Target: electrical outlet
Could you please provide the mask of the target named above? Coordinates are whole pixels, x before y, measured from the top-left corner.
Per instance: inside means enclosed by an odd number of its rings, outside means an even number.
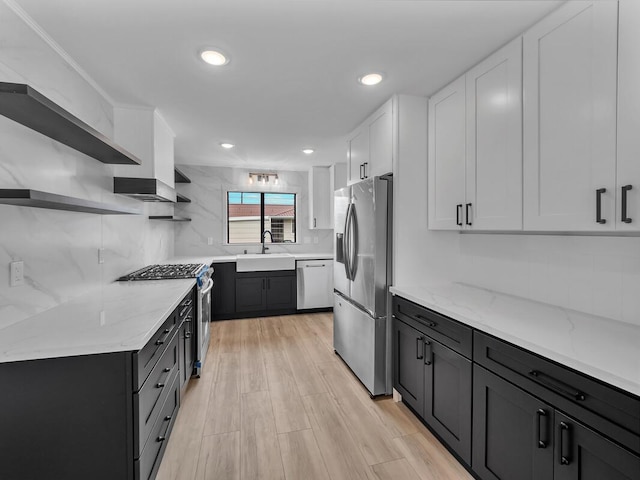
[[[99,320],[100,326],[105,326],[106,324],[106,312],[103,310],[101,310],[99,316]]]
[[[313,238],[313,242],[314,244],[318,244],[319,242],[319,238],[318,236],[314,236]]]
[[[24,285],[24,261],[16,261],[10,263],[10,286],[13,287],[20,286]]]
[[[105,261],[104,256],[104,248],[99,248],[98,251],[98,263],[100,264],[104,264]]]
[[[213,237],[207,237],[207,245],[211,246],[212,244],[213,246]]]

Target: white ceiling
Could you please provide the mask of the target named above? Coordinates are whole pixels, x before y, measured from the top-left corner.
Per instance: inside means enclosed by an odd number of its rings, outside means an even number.
[[[346,160],[344,138],[353,128],[394,93],[429,95],[522,31],[559,5],[560,1],[528,0],[469,1],[391,0],[15,0],[117,103],[156,106],[176,133],[176,163],[299,170]],[[203,46],[218,46],[230,55],[231,62],[221,69],[204,64],[196,55]],[[362,87],[355,81],[363,72],[383,71],[387,79],[377,87]],[[226,152],[218,144],[226,140],[238,146]],[[301,149],[309,146],[317,150],[311,157],[301,153]]]

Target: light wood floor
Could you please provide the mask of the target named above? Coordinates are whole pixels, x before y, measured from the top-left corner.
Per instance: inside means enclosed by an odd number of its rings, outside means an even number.
[[[158,475],[158,480],[268,480],[272,479],[305,480],[325,479],[468,480],[473,479],[403,404],[393,402],[390,397],[373,400],[332,349],[332,314],[312,314],[212,322],[212,337],[202,378],[191,380],[183,397],[180,411]]]

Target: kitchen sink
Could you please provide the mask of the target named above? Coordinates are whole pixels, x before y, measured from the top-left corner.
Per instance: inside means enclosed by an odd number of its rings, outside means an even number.
[[[293,255],[285,253],[279,254],[268,254],[241,254],[237,255],[236,264],[236,272],[242,272],[265,271],[278,270],[294,270],[296,265],[295,258]]]

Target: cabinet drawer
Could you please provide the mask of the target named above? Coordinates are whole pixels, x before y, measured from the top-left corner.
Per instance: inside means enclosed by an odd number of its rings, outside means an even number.
[[[135,480],[147,480],[154,478],[160,465],[168,440],[169,436],[174,425],[179,406],[179,385],[178,376],[174,375],[173,382],[170,389],[170,393],[162,406],[157,419],[152,428],[150,438],[139,459],[134,461]]]
[[[179,345],[180,336],[176,333],[162,356],[153,369],[140,391],[134,394],[134,418],[138,424],[134,434],[134,456],[138,457],[148,439],[162,405],[166,398],[170,393],[173,380],[179,369]]]
[[[473,335],[471,328],[447,317],[399,297],[394,297],[393,313],[397,318],[401,319],[418,330],[466,357],[471,359]]]
[[[474,361],[546,401],[563,410],[587,424],[636,451],[640,451],[640,399],[554,362],[490,336],[476,331],[474,335]]]
[[[133,390],[136,391],[140,389],[167,347],[170,340],[179,326],[178,309],[176,309],[156,332],[145,346],[138,352],[134,353],[133,366],[134,364],[133,379]]]

